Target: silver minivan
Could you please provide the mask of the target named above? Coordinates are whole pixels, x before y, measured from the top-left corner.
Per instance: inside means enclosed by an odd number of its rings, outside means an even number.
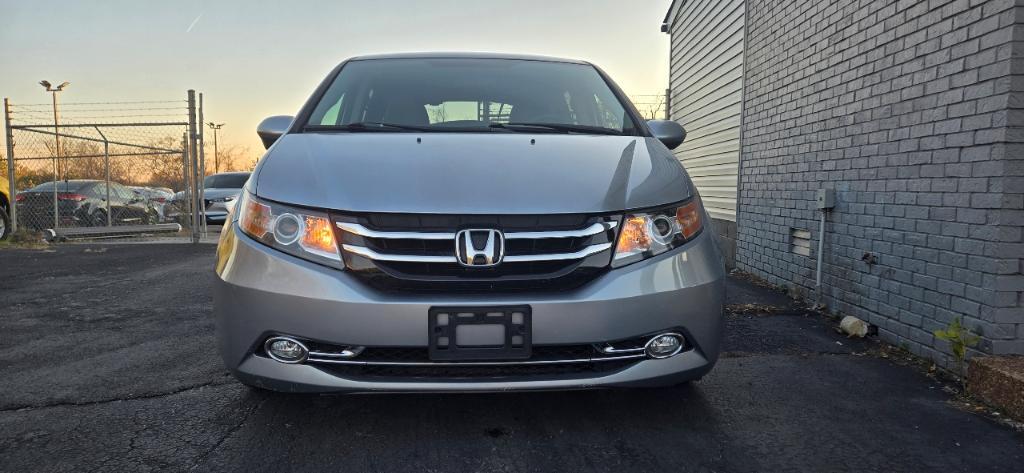
[[[245,385],[287,392],[417,392],[534,390],[675,385],[702,377],[717,361],[723,328],[724,268],[698,192],[671,150],[686,138],[683,128],[673,121],[644,121],[607,74],[587,62],[543,57],[468,53],[370,55],[344,61],[328,75],[295,117],[273,116],[259,125],[258,133],[268,149],[248,181],[221,234],[216,265],[215,314],[220,350],[227,368]]]

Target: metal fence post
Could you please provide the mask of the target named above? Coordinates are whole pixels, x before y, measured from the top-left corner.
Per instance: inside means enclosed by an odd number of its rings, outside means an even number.
[[[200,196],[199,187],[202,185],[199,177],[197,143],[197,116],[195,91],[190,89],[187,93],[188,97],[189,122],[188,139],[189,147],[191,152],[190,157],[193,185],[192,191],[193,213],[193,218],[192,239],[193,243],[198,243],[200,238],[199,231],[199,227],[200,217],[205,218],[200,211],[202,204],[199,200]]]
[[[205,158],[204,129],[203,123],[204,118],[203,113],[203,93],[198,93],[198,117],[197,121],[198,131],[198,145],[200,177],[204,180],[206,175]],[[201,222],[202,236],[207,237],[207,223],[205,217]],[[205,210],[205,186],[199,187],[200,195],[200,200],[204,205]]]
[[[187,224],[191,233],[192,220],[191,191],[191,182],[190,184],[188,157],[189,153],[188,149],[187,132],[182,133],[181,148],[182,170],[182,186],[181,190],[186,199],[187,207],[187,216],[182,217],[185,210],[179,207],[179,218],[182,218],[182,223]]]
[[[9,98],[4,98],[4,111],[7,160],[7,174],[11,196],[12,200],[8,203],[9,209],[9,215],[11,223],[11,233],[16,232],[18,228],[18,221],[16,199],[17,192],[14,161],[14,141],[13,130],[11,127],[11,112]]]
[[[105,197],[106,209],[106,223],[108,227],[112,227],[112,219],[110,193],[110,175],[109,152],[109,142],[104,133],[100,129],[98,125],[94,127],[103,140],[104,144],[104,156],[105,178],[105,183],[106,193]]]
[[[53,193],[52,191],[54,225],[52,229],[57,230],[59,227],[58,190],[59,179],[58,177],[59,155],[59,132],[55,132],[55,138],[56,146],[52,162],[53,184]]]

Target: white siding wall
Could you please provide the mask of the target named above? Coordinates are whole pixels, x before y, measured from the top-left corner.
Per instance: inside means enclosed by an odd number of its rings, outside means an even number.
[[[704,203],[712,218],[736,221],[737,181],[742,82],[744,0],[676,0],[670,10],[668,20],[671,43],[670,87],[671,95],[670,117],[685,126],[688,134],[686,140],[675,152],[688,171],[701,194]]]

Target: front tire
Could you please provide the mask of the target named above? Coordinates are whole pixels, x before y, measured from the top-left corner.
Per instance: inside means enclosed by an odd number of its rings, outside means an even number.
[[[91,215],[89,225],[95,227],[106,226],[107,222],[106,214],[103,210],[98,210]]]

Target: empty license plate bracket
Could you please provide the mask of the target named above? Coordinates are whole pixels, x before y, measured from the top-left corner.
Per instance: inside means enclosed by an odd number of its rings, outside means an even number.
[[[517,360],[530,358],[532,339],[531,310],[529,306],[491,306],[489,307],[433,307],[429,309],[429,355],[431,360],[446,361],[471,360]]]

